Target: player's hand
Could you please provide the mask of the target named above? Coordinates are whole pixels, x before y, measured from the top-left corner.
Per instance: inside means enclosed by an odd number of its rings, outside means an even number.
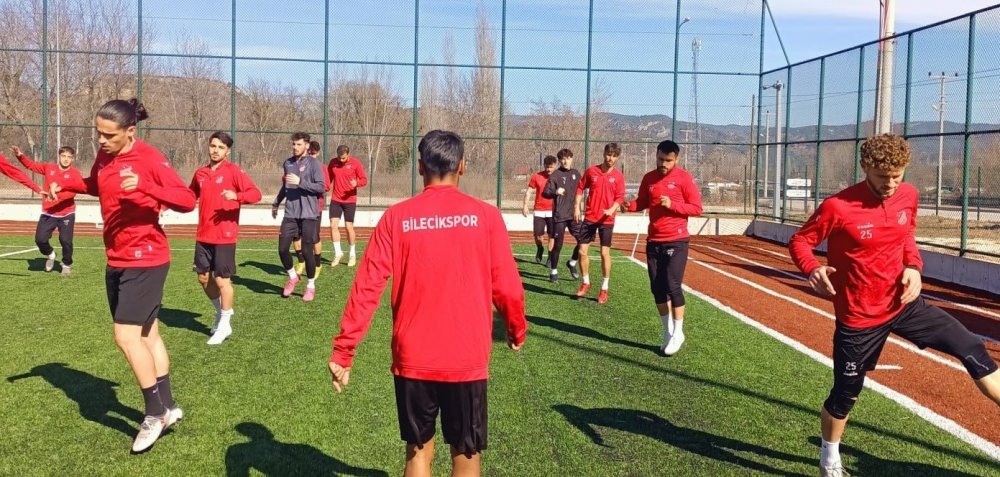
[[[333,362],[329,362],[328,367],[331,374],[333,386],[335,390],[338,394],[342,392],[344,388],[348,385],[350,376],[350,368],[345,368]]]
[[[45,202],[54,201],[56,201],[55,200],[52,195],[49,191],[41,190],[40,194]]]
[[[566,191],[565,188],[561,187],[560,187],[556,190],[556,194],[560,196],[564,195]]]
[[[509,348],[514,351],[520,351],[520,350],[523,346],[524,342],[523,341],[519,344],[514,341],[513,337],[508,336],[507,343]]]
[[[524,206],[522,210],[522,214],[524,217],[528,217],[529,213],[529,208],[526,206]]]
[[[287,185],[296,186],[300,184],[301,180],[299,176],[298,175],[289,173],[285,175],[285,182]]]
[[[226,200],[230,200],[234,201],[238,199],[237,195],[234,191],[226,189],[227,190],[223,190],[221,194]]]
[[[574,222],[579,223],[581,220],[581,215],[579,210],[574,210]]]
[[[619,208],[619,204],[614,205],[608,209],[604,210],[603,213],[606,216],[612,216],[617,212]]]
[[[49,195],[52,201],[57,200],[58,194],[62,189],[60,185],[59,185],[54,182],[51,182],[49,188]]]
[[[358,183],[359,182],[355,179],[351,179],[349,183],[350,184],[352,188],[356,188]]]
[[[669,209],[670,208],[672,203],[670,198],[666,195],[662,195],[660,198],[662,206]]]
[[[20,156],[22,153],[21,149],[18,146],[14,145],[15,146],[10,146],[10,150],[15,157]]]
[[[138,175],[131,171],[122,171],[119,175],[125,179],[121,183],[121,189],[124,191],[129,192],[133,191],[137,189],[139,183],[139,179]]]
[[[813,289],[822,296],[832,296],[836,294],[832,284],[830,281],[829,276],[837,271],[834,267],[824,266],[819,266],[810,275],[808,280]]]
[[[918,270],[911,268],[905,268],[903,272],[901,282],[904,288],[901,297],[901,303],[904,305],[914,301],[920,294],[922,287],[922,281],[920,273]]]
[[[278,214],[278,206],[272,206],[271,213],[273,219],[277,219],[276,218]]]

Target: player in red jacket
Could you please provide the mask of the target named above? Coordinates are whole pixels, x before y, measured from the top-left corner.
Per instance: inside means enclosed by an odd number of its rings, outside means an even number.
[[[209,163],[196,170],[189,187],[199,199],[199,217],[194,258],[194,267],[204,291],[216,309],[215,321],[211,329],[212,335],[206,344],[219,345],[232,333],[231,322],[233,314],[234,291],[230,280],[236,270],[235,255],[239,229],[239,217],[242,204],[252,204],[261,201],[261,192],[246,172],[238,166],[229,161],[233,141],[230,135],[218,130],[209,139]]]
[[[358,188],[366,186],[368,181],[363,165],[358,159],[350,155],[350,148],[344,144],[337,147],[337,157],[331,160],[327,168],[330,182],[331,197],[330,202],[330,216],[331,238],[334,245],[335,256],[331,266],[337,266],[343,258],[344,253],[341,247],[339,227],[339,220],[343,217],[347,234],[349,246],[348,266],[354,266],[356,262],[356,234],[353,226],[356,212]]]
[[[168,353],[158,329],[158,317],[170,261],[170,246],[158,219],[163,207],[186,213],[195,209],[196,197],[160,152],[136,137],[136,123],[148,117],[144,107],[134,99],[108,101],[96,112],[95,123],[100,149],[88,178],[70,182],[63,187],[53,182],[50,192],[57,200],[60,190],[99,196],[104,226],[103,235],[108,261],[105,277],[110,309],[113,317],[115,342],[125,356],[141,388],[145,407],[145,417],[132,447],[132,452],[143,452],[152,446],[164,430],[182,418],[183,413],[174,401],[170,386]]]
[[[405,475],[429,475],[434,451],[435,421],[440,410],[445,443],[450,444],[454,475],[480,475],[480,453],[487,445],[487,377],[492,340],[493,306],[506,318],[508,346],[516,351],[523,345],[526,334],[524,292],[502,216],[496,208],[457,189],[464,166],[462,141],[456,133],[437,130],[429,132],[420,142],[419,172],[424,178],[424,191],[387,209],[375,229],[360,264],[341,321],[341,332],[334,340],[329,366],[337,393],[348,384],[355,350],[367,331],[388,279],[392,276],[391,305],[393,312],[392,369],[401,437],[407,442]]]
[[[910,147],[902,137],[884,133],[862,143],[860,164],[865,174],[865,180],[827,198],[790,241],[789,250],[797,266],[809,276],[809,283],[818,294],[832,297],[836,319],[836,328],[833,339],[833,364],[834,384],[821,410],[822,445],[820,463],[821,475],[838,476],[844,473],[838,447],[850,412],[860,394],[867,371],[874,369],[889,334],[894,333],[922,348],[928,347],[953,356],[961,361],[982,392],[1000,405],[1000,374],[981,340],[943,310],[928,304],[920,297],[922,260],[915,238],[918,192],[912,185],[902,182],[905,170],[910,162]],[[828,265],[821,265],[811,251],[824,240],[828,241]]]
[[[626,204],[626,209],[631,212],[649,209],[649,223],[646,248],[647,264],[650,285],[663,327],[663,353],[668,356],[676,354],[685,340],[683,329],[685,302],[682,285],[688,254],[689,235],[688,230],[688,218],[702,214],[702,203],[698,186],[689,172],[677,166],[680,148],[674,141],[666,140],[658,144],[656,153],[657,169],[645,174],[639,187],[637,199]]]
[[[554,172],[557,166],[557,157],[550,155],[543,158],[544,169],[532,175],[529,180],[525,194],[522,213],[525,218],[529,213],[529,203],[533,200],[533,236],[536,246],[535,263],[542,263],[543,254],[547,249],[550,253],[555,242],[552,239],[554,232],[553,209],[553,199],[544,196],[543,192],[549,180],[550,175]],[[543,238],[548,235],[547,243],[543,242]]]
[[[612,263],[610,253],[613,229],[616,214],[624,203],[625,181],[623,173],[614,167],[621,154],[621,147],[616,143],[608,143],[604,149],[604,161],[600,164],[591,167],[586,170],[578,186],[574,208],[575,222],[581,222],[580,206],[585,192],[589,192],[579,238],[580,244],[580,264],[583,280],[576,297],[584,297],[590,288],[588,245],[599,237],[600,243],[603,279],[597,302],[602,304],[608,302],[608,290]]]

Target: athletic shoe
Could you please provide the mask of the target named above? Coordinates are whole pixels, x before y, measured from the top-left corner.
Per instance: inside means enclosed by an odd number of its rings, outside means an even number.
[[[172,409],[168,409],[166,416],[164,419],[164,430],[171,427],[176,423],[183,419],[183,410],[179,406]]]
[[[45,263],[45,271],[48,272],[52,271],[54,267],[55,261],[55,254],[54,252],[47,256]]]
[[[335,266],[339,265],[342,260],[344,256],[343,252],[338,254],[335,254],[333,261],[331,262],[331,266]]]
[[[577,297],[584,297],[590,289],[591,285],[587,283],[582,283],[576,294]]]
[[[669,344],[671,337],[671,333],[665,330],[662,335],[663,337],[663,343],[661,347],[660,348],[661,353],[666,354],[666,350]]]
[[[318,279],[318,278],[320,275],[322,269],[321,265],[317,264],[315,268],[315,274],[314,279]]]
[[[165,428],[165,425],[170,415],[169,411],[162,416],[146,416],[140,426],[140,430],[135,439],[132,446],[132,453],[138,453],[143,452],[149,449],[156,441],[160,436]]]
[[[314,287],[307,287],[303,295],[303,301],[308,302],[309,302],[313,301],[315,297],[316,291]]]
[[[604,289],[602,289],[599,293],[597,301],[600,305],[601,304],[607,303],[608,299],[608,290]]]
[[[537,251],[535,257],[535,262],[536,264],[540,264],[542,261],[543,255],[542,251]]]
[[[350,255],[349,258],[347,266],[352,267],[356,265],[356,255]]]
[[[296,273],[300,275],[304,273],[305,269],[305,265],[306,266],[304,262],[298,262],[294,267]]]
[[[66,276],[70,276],[72,272],[71,271],[71,267],[68,265],[63,264],[61,267],[61,275]]]
[[[664,350],[664,354],[667,356],[673,356],[678,352],[685,340],[685,336],[683,330],[671,336],[670,340]]]
[[[207,342],[208,345],[218,345],[224,342],[232,333],[231,327],[222,327],[215,331]]]
[[[282,297],[287,298],[293,293],[296,286],[300,279],[301,278],[297,277],[296,278],[288,280],[282,292]]]
[[[850,476],[843,467],[841,463],[838,463],[833,465],[822,467],[820,467],[820,477],[848,477]]]
[[[557,273],[552,273],[554,274],[550,274],[549,279],[550,282],[555,283],[559,282],[559,277]]]
[[[576,265],[571,265],[569,260],[565,263],[569,270],[570,274],[573,279],[579,279],[580,277],[578,270]]]

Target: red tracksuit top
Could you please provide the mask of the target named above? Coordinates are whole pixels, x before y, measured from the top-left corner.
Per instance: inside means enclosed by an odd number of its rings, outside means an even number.
[[[529,180],[528,187],[535,190],[534,211],[553,211],[553,199],[545,198],[542,194],[551,174],[546,171],[541,171],[534,174]]]
[[[259,202],[262,196],[261,192],[246,172],[238,166],[225,159],[214,172],[209,164],[196,170],[189,187],[198,199],[199,217],[196,238],[198,242],[210,244],[236,244],[238,239],[240,210],[242,204],[251,204]],[[224,190],[230,190],[236,193],[237,200],[226,200],[222,194]]]
[[[161,209],[168,208],[181,212],[191,212],[195,207],[196,199],[194,194],[184,182],[161,153],[143,141],[136,139],[130,151],[112,157],[102,150],[98,152],[90,177],[67,184],[66,190],[98,196],[104,224],[103,237],[109,266],[123,268],[138,268],[159,266],[170,262],[170,248],[165,234],[158,220]],[[129,170],[139,176],[138,189],[128,192],[121,191],[121,183],[124,179],[121,174]]]
[[[923,264],[915,239],[918,192],[912,185],[903,182],[892,196],[883,200],[873,193],[866,182],[860,182],[826,199],[798,232],[794,234],[789,244],[790,253],[797,266],[807,275],[821,265],[811,251],[824,240],[828,239],[828,265],[837,269],[829,278],[836,292],[833,302],[837,320],[850,328],[869,328],[883,324],[898,314],[903,308],[900,299],[903,288],[901,282],[903,269],[909,266],[921,271]]]
[[[63,188],[70,182],[83,179],[78,169],[72,166],[65,170],[61,169],[59,165],[48,163],[37,163],[22,153],[17,158],[22,165],[35,173],[44,175],[43,190],[48,191],[51,183],[55,183]],[[42,204],[43,214],[55,217],[63,217],[75,212],[75,193],[69,192],[59,193],[57,201],[49,201],[43,200]]]
[[[41,190],[37,184],[31,180],[29,176],[21,170],[9,162],[6,157],[0,154],[0,173],[24,185],[36,193],[41,193]]]
[[[350,155],[348,161],[343,163],[339,159],[335,157],[331,159],[327,168],[331,184],[331,201],[335,201],[343,204],[352,204],[357,202],[357,193],[358,188],[366,186],[368,181],[363,165],[358,159]],[[351,186],[350,182],[353,178],[357,180],[357,186]]]
[[[605,225],[614,225],[616,214],[609,216],[604,215],[604,211],[611,207],[614,203],[623,204],[625,192],[625,180],[621,170],[612,167],[607,173],[603,172],[600,164],[587,168],[578,186],[577,195],[583,194],[586,189],[590,190],[585,209],[585,221]]]
[[[500,213],[496,208],[451,186],[427,186],[422,193],[388,208],[376,226],[357,271],[341,321],[340,334],[334,339],[331,361],[345,367],[351,367],[356,348],[367,332],[387,281],[392,276],[391,304],[393,317],[392,374],[406,378],[448,382],[461,382],[487,379],[492,340],[493,306],[506,318],[508,336],[517,344],[523,343],[526,336],[524,289],[515,263],[508,234]]]
[[[649,223],[646,241],[657,243],[677,241],[689,238],[688,225],[688,217],[701,215],[703,208],[699,189],[692,176],[688,171],[675,166],[665,176],[656,169],[643,175],[636,200],[627,203],[627,211],[634,212],[649,209]],[[665,195],[671,199],[670,208],[663,207],[660,198]]]

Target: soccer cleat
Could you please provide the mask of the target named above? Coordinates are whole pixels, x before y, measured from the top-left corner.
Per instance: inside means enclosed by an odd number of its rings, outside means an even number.
[[[308,302],[309,302],[313,301],[315,297],[316,291],[314,287],[307,287],[303,295],[303,301]]]
[[[61,267],[61,275],[64,276],[70,276],[72,272],[71,271],[71,267],[68,265],[63,264]]]
[[[306,266],[304,262],[298,262],[294,267],[295,270],[297,274],[303,274],[305,270],[305,266]]]
[[[352,267],[356,265],[356,255],[350,255],[349,258],[347,266]]]
[[[331,262],[331,266],[336,266],[340,264],[340,263],[343,259],[344,255],[343,253],[338,253],[340,254],[335,254],[333,261]]]
[[[552,273],[554,274],[550,274],[549,279],[550,282],[555,283],[559,282],[559,277],[557,273]]]
[[[591,286],[589,283],[582,283],[576,294],[577,297],[584,297],[587,293],[589,290]]]
[[[850,474],[846,472],[844,468],[841,463],[838,463],[833,465],[820,467],[820,477],[850,477]]]
[[[168,429],[178,422],[183,419],[183,410],[179,406],[172,409],[168,409],[167,413],[164,419],[164,430]]]
[[[664,354],[667,356],[673,356],[678,352],[685,340],[685,334],[681,331],[671,336],[670,340],[664,350]]]
[[[570,274],[573,279],[579,279],[579,275],[578,270],[576,265],[571,265],[569,260],[565,263],[569,270]]]
[[[317,264],[315,268],[314,280],[319,278],[322,268],[322,266],[318,264]]]
[[[207,342],[208,345],[218,345],[224,342],[232,333],[231,327],[221,327],[214,331],[211,337]]]
[[[671,338],[671,334],[670,332],[665,330],[662,334],[663,338],[663,343],[661,347],[660,348],[661,353],[666,354],[666,349],[669,344]]]
[[[46,272],[49,272],[53,270],[55,262],[55,254],[54,252],[49,255],[48,255],[46,260],[45,263],[45,268],[44,268]]]
[[[162,416],[146,416],[140,426],[140,429],[133,443],[132,448],[132,453],[140,453],[149,449],[156,441],[165,429],[170,415],[169,411]]]
[[[287,298],[292,295],[297,284],[301,280],[297,276],[296,278],[288,280],[282,292],[282,297]]]
[[[597,300],[598,303],[601,304],[607,303],[608,299],[608,290],[604,289],[602,289],[599,293]]]

